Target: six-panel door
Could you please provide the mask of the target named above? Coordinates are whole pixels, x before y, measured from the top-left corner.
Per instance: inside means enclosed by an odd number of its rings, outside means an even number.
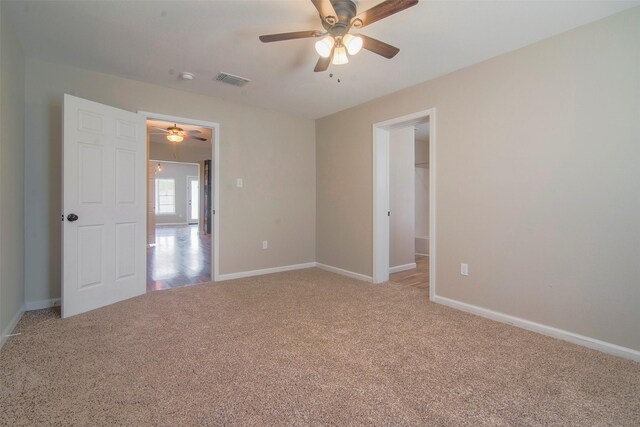
[[[62,317],[68,317],[142,294],[146,289],[146,225],[145,221],[146,201],[146,144],[144,119],[137,114],[68,95],[64,97],[63,204],[63,258]],[[79,218],[73,222],[67,219],[72,213]]]

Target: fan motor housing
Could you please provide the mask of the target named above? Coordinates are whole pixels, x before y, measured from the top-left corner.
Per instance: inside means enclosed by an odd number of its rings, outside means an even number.
[[[332,0],[331,2],[337,15],[338,22],[332,25],[326,19],[322,19],[323,26],[333,37],[340,37],[347,33],[351,24],[351,21],[356,14],[357,10],[355,2],[352,0]]]

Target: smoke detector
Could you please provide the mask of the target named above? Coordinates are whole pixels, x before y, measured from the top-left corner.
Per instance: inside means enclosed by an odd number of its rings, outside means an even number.
[[[184,71],[186,72],[181,72],[180,75],[179,75],[182,80],[193,80],[195,76],[194,75],[193,73]]]

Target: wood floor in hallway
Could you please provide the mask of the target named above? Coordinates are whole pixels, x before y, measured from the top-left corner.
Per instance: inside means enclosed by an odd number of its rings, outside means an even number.
[[[201,234],[197,225],[183,225],[179,226],[156,226],[156,245],[147,249],[147,291],[167,289],[207,282],[211,281],[211,236]]]
[[[390,275],[389,281],[398,284],[416,287],[417,288],[429,288],[429,256],[417,255],[415,257],[417,268],[403,271]]]

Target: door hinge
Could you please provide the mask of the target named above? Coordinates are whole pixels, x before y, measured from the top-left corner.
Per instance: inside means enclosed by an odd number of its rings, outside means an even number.
[[[388,211],[388,215],[390,218],[390,211]]]
[[[213,211],[213,215],[215,215],[215,208]]]

